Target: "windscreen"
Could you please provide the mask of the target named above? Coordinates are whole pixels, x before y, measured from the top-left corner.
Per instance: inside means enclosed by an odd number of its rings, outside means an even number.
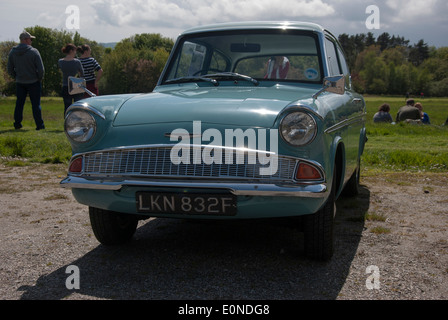
[[[243,75],[259,80],[294,81],[318,83],[322,83],[322,69],[319,54],[317,36],[312,33],[289,32],[284,30],[248,31],[237,30],[233,32],[217,32],[186,36],[179,41],[163,81],[184,78],[195,78],[209,75],[227,73],[235,73]]]

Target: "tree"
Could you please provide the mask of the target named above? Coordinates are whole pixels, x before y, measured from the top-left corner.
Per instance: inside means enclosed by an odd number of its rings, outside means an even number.
[[[390,37],[389,33],[385,32],[386,33],[382,33],[377,39],[377,43],[380,47],[380,50],[383,51],[388,48],[390,47],[391,38]]]
[[[385,62],[395,64],[393,65],[398,66],[402,64],[407,62],[407,50],[405,47],[399,46],[397,47],[392,47],[381,52],[381,55]]]
[[[425,59],[429,58],[429,48],[427,44],[425,43],[423,39],[422,39],[410,49],[409,56],[409,60],[416,66],[420,66],[418,65],[422,64]]]
[[[126,92],[131,93],[151,92],[156,84],[158,77],[158,73],[156,70],[156,64],[152,61],[144,59],[139,59],[135,58],[126,62],[123,70],[126,75],[126,81],[127,85]]]
[[[128,38],[124,39],[117,43],[113,50],[108,50],[104,56],[103,65],[104,72],[103,79],[100,84],[100,91],[107,94],[112,93],[145,92],[152,91],[168,58],[171,49],[174,43],[171,39],[164,38],[159,34],[138,34]]]
[[[9,54],[11,50],[17,43],[10,41],[0,42],[0,68],[2,71],[3,77],[2,75],[3,80],[1,89],[0,90],[3,94],[10,95],[14,95],[15,93],[15,81],[8,75],[7,70],[7,63]]]
[[[343,49],[346,56],[347,63],[350,69],[353,67],[356,59],[357,51],[356,45],[353,36],[349,36],[349,35],[344,33],[344,34],[339,35],[338,40],[340,43]]]
[[[367,36],[365,40],[365,46],[368,47],[376,44],[376,41],[374,36],[372,32],[368,32],[367,35]]]
[[[388,78],[388,70],[385,63],[380,56],[376,56],[375,51],[370,51],[365,58],[366,67],[362,70],[360,74],[363,79],[365,79],[365,87],[367,93],[378,94],[383,94],[387,92],[387,88],[388,84],[387,82]]]
[[[162,37],[160,34],[152,34],[145,33],[139,34],[134,35],[131,39],[134,48],[140,50],[149,50],[153,52],[160,48],[164,49],[165,51],[170,52],[173,46],[173,42],[171,39]]]
[[[5,77],[3,73],[3,68],[0,68],[0,95],[2,95],[5,88],[6,81]]]
[[[126,76],[124,70],[126,62],[138,58],[136,50],[134,50],[131,43],[126,40],[121,40],[110,53],[105,54],[102,67],[104,71],[100,85],[100,91],[103,94],[116,94],[127,93],[126,91],[128,87]]]
[[[390,47],[394,48],[397,47],[408,47],[409,41],[410,40],[405,40],[404,37],[395,36],[394,34],[390,40],[389,48]]]
[[[448,96],[448,47],[444,47],[437,49],[432,49],[430,52],[430,58],[426,59],[419,67],[421,69],[425,71],[428,79],[427,88],[424,92],[428,92],[429,95],[436,96]]]

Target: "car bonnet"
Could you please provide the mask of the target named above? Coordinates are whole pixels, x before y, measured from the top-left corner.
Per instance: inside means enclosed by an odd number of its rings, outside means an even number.
[[[187,122],[200,121],[204,123],[244,127],[272,127],[280,111],[292,102],[311,96],[316,90],[285,86],[263,87],[243,87],[239,88],[229,87],[214,88],[193,86],[187,86],[187,88],[146,94],[137,96],[125,102],[120,109],[114,121],[114,126],[122,126],[163,123]]]

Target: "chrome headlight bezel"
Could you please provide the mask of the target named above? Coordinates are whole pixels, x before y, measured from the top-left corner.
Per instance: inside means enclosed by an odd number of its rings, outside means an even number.
[[[90,112],[83,110],[76,109],[68,112],[65,119],[64,126],[64,130],[68,138],[72,141],[78,143],[85,143],[93,139],[96,133],[97,129],[97,123],[95,118]]]
[[[301,111],[293,111],[289,113],[285,114],[280,122],[279,128],[279,132],[282,139],[290,145],[296,147],[304,146],[310,144],[315,138],[317,134],[317,124],[315,119],[309,112]]]

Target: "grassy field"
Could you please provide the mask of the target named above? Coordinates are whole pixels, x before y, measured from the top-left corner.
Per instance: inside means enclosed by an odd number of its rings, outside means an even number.
[[[31,105],[28,97],[25,104],[24,113],[23,128],[19,130],[15,130],[13,126],[14,119],[15,97],[9,97],[7,98],[0,98],[0,155],[8,158],[1,160],[11,165],[24,165],[28,162],[51,163],[67,163],[71,156],[71,150],[70,145],[65,135],[63,128],[64,116],[63,118],[64,108],[62,98],[42,98],[41,104],[42,108],[42,116],[44,120],[46,129],[37,131],[32,114]]]
[[[448,126],[443,126],[448,116],[448,98],[432,98],[418,99],[423,105],[424,111],[430,115],[431,125],[414,125],[401,123],[396,125],[386,124],[375,124],[372,120],[374,114],[382,103],[389,103],[391,107],[391,113],[394,119],[400,105],[404,105],[405,101],[404,97],[391,97],[365,96],[367,104],[367,130],[368,140],[362,160],[363,173],[369,174],[381,171],[411,171],[448,172]],[[26,165],[31,162],[46,163],[67,163],[71,156],[71,149],[63,130],[63,107],[62,98],[42,98],[42,112],[46,130],[36,131],[32,115],[30,102],[28,98],[25,106],[23,126],[22,130],[13,130],[13,115],[15,103],[15,98],[10,98],[0,98],[0,149],[1,161],[8,165],[15,166]]]
[[[417,171],[448,172],[448,126],[443,126],[448,117],[448,98],[434,98],[416,99],[416,102],[421,102],[424,110],[430,117],[431,125],[420,125],[401,123],[393,125],[373,123],[373,116],[381,104],[388,103],[391,107],[391,114],[394,120],[398,110],[405,102],[405,97],[391,97],[365,96],[367,107],[367,121],[366,125],[368,140],[362,160],[363,167],[369,171]]]

